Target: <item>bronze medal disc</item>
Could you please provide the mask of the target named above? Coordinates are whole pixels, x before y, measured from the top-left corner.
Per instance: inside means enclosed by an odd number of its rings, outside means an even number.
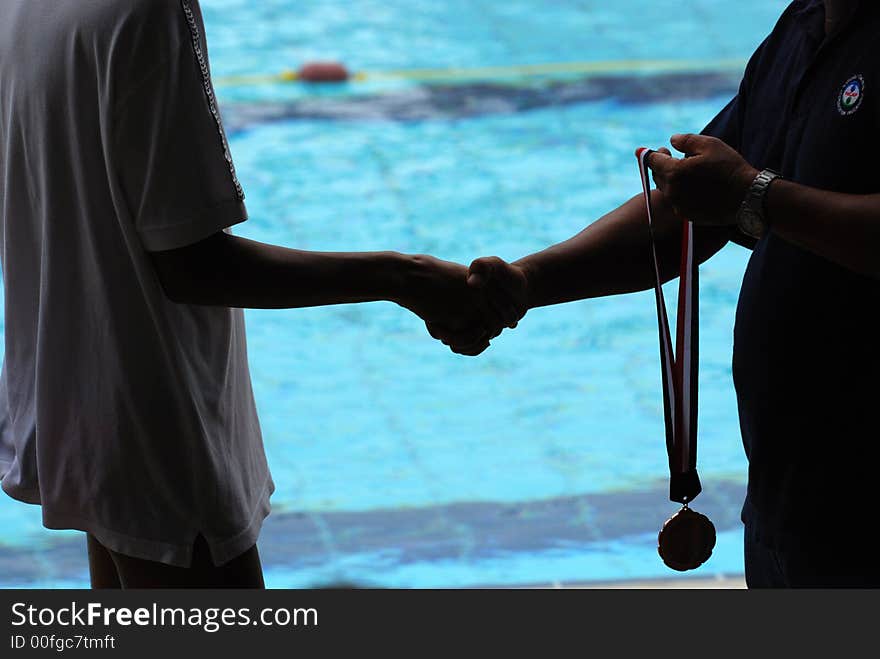
[[[665,523],[658,536],[658,552],[664,563],[673,570],[686,571],[697,568],[708,560],[716,543],[715,527],[707,517],[688,508],[684,507]]]

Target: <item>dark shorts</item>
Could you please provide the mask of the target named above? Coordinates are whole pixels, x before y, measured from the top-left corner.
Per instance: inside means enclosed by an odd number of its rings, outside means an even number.
[[[784,549],[774,548],[761,543],[757,538],[761,535],[755,524],[747,523],[745,527],[745,540],[744,545],[746,582],[749,588],[880,588],[880,555],[875,546],[860,541],[858,537],[840,537],[832,544],[804,540]]]

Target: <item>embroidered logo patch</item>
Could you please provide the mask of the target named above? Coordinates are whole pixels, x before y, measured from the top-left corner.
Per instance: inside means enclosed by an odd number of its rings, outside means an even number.
[[[865,82],[863,76],[857,75],[847,80],[842,87],[838,97],[837,106],[838,112],[842,115],[846,116],[854,114],[861,107],[865,92]]]

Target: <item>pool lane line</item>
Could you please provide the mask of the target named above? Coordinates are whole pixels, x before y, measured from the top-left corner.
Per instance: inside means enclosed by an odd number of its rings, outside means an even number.
[[[742,70],[747,62],[742,59],[695,60],[631,60],[588,61],[476,67],[420,68],[379,71],[362,71],[352,73],[348,83],[397,80],[417,82],[472,82],[478,80],[495,80],[511,78],[546,77],[580,75],[606,76],[642,74],[646,75],[685,72],[704,72],[711,73]],[[221,76],[214,80],[217,87],[233,87],[296,83],[303,82],[298,71],[286,70],[276,74]]]
[[[628,105],[676,102],[734,95],[740,83],[741,72],[713,73],[683,72],[654,75],[630,75],[582,77],[544,80],[539,84],[496,82],[463,82],[456,84],[426,83],[419,85],[392,86],[388,89],[366,87],[356,92],[352,87],[334,87],[331,94],[312,94],[308,90],[293,99],[283,99],[279,90],[269,94],[277,98],[243,98],[241,92],[222,104],[227,136],[236,136],[253,127],[292,120],[344,122],[359,121],[445,121],[521,113],[551,107],[558,108],[594,102],[614,102]],[[254,95],[258,88],[240,88]]]

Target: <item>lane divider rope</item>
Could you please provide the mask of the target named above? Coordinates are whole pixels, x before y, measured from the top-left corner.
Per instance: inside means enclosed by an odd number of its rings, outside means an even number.
[[[514,78],[575,76],[614,76],[643,74],[650,75],[694,72],[711,73],[738,72],[744,69],[746,61],[741,59],[695,60],[679,60],[671,59],[643,60],[618,60],[562,62],[519,65],[475,67],[420,68],[378,71],[360,71],[351,73],[346,82],[392,81],[397,80],[419,82],[465,82]],[[304,67],[298,70],[285,70],[275,74],[232,75],[215,78],[215,85],[223,87],[249,86],[307,82],[317,82],[303,75]]]

